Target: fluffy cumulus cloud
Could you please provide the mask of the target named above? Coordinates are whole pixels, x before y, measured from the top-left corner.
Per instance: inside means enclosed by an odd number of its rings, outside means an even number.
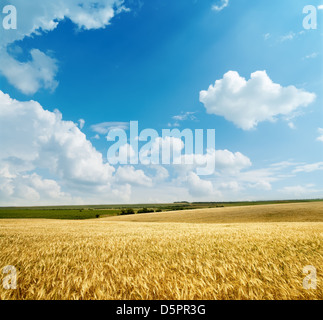
[[[115,167],[105,161],[102,154],[94,148],[80,128],[84,121],[77,123],[63,120],[59,111],[50,112],[34,101],[21,102],[14,99],[0,91],[0,205],[33,205],[87,203],[146,202],[150,199],[161,199],[165,201],[189,200],[194,201],[210,201],[229,200],[233,197],[244,199],[243,195],[252,189],[258,191],[262,195],[266,192],[271,192],[273,183],[286,178],[287,169],[291,177],[299,173],[309,173],[322,170],[322,162],[310,164],[287,162],[283,162],[264,169],[252,169],[251,159],[241,153],[211,148],[204,154],[182,154],[186,147],[181,139],[173,137],[155,138],[151,144],[151,150],[146,150],[146,156],[157,150],[161,161],[163,152],[169,153],[170,148],[174,148],[176,157],[168,164],[152,164],[147,160],[146,165],[128,165]],[[130,159],[135,156],[130,144],[124,144],[119,150],[119,155],[125,154]],[[199,169],[210,166],[211,170],[209,175],[199,175]],[[286,195],[297,189],[282,189]],[[179,164],[173,164],[175,159]]]
[[[233,189],[240,190],[247,186],[244,180],[240,178],[251,166],[252,164],[248,157],[239,152],[234,153],[228,150],[222,150],[208,149],[205,154],[189,154],[181,156],[181,165],[175,165],[174,168],[177,177],[174,181],[186,187],[190,195],[195,199],[223,199],[222,190],[231,192]]]
[[[151,187],[152,185],[152,179],[146,176],[143,170],[137,170],[132,166],[120,166],[117,171],[115,176],[117,182],[126,183],[130,183],[133,185],[137,185]]]
[[[230,200],[233,195],[240,196],[244,191],[257,189],[264,193],[272,190],[272,183],[278,181],[277,174],[274,170],[266,169],[254,170],[250,170],[251,163],[246,160],[244,165],[237,159],[232,163],[222,167],[222,170],[216,171],[213,176],[198,176],[195,171],[188,171],[184,180],[187,185],[190,194],[197,199],[202,196],[212,196],[213,199]],[[224,155],[219,149],[218,153]],[[225,160],[225,155],[221,161]],[[234,157],[233,152],[231,157]]]
[[[249,168],[252,164],[250,159],[246,156],[239,152],[234,153],[228,150],[216,150],[211,148],[207,150],[207,153],[203,154],[182,155],[182,163],[187,164],[185,168],[191,168],[200,169],[208,167],[213,174],[226,173],[234,174],[244,169]],[[197,169],[197,174],[199,171]]]
[[[207,180],[201,179],[197,174],[193,172],[189,172],[187,176],[187,182],[190,194],[196,197],[202,196],[210,196],[214,195],[215,191],[215,189],[212,182]]]
[[[197,200],[218,199],[222,196],[221,189],[231,192],[233,188],[241,190],[247,186],[257,183],[260,189],[265,186],[268,190],[268,183],[264,182],[264,177],[253,178],[252,183],[247,179],[242,178],[238,183],[236,178],[252,166],[251,160],[246,156],[239,152],[232,152],[228,150],[216,150],[212,148],[208,149],[205,154],[196,154],[192,153],[184,154],[185,149],[185,145],[182,139],[175,137],[166,136],[164,137],[158,137],[148,143],[149,147],[141,149],[139,155],[140,163],[145,167],[141,170],[136,170],[134,166],[120,166],[115,174],[115,178],[118,183],[127,183],[137,187],[149,187],[151,191],[159,194],[160,190],[164,190],[166,187],[173,190],[169,197],[176,196],[173,191],[177,188],[178,196],[183,193],[183,197]],[[137,156],[130,144],[126,143],[118,148],[118,158],[121,159],[135,160]],[[113,156],[108,162],[115,164]],[[225,184],[226,180],[230,178],[229,183]],[[143,193],[147,196],[147,190]]]
[[[12,205],[13,203],[16,205],[23,205],[30,204],[45,205],[50,203],[54,204],[58,204],[82,202],[81,198],[72,198],[68,193],[62,192],[60,185],[55,180],[49,179],[44,179],[36,173],[28,174],[17,174],[11,175],[7,166],[0,171],[0,205]]]
[[[153,166],[154,174],[153,178],[148,177],[143,170],[138,170],[132,166],[120,166],[117,170],[104,160],[102,153],[97,151],[81,130],[78,123],[62,120],[62,114],[58,111],[50,112],[34,101],[21,102],[14,99],[0,91],[0,139],[1,143],[0,154],[0,205],[27,205],[90,203],[116,202],[114,201],[126,202],[130,201],[133,187],[152,187],[155,181],[164,181],[168,176],[168,172],[163,166]],[[120,152],[128,152],[129,145],[120,148]],[[80,121],[81,126],[85,121]]]
[[[293,86],[284,87],[273,82],[269,77],[265,71],[258,71],[251,74],[251,78],[248,80],[240,76],[238,72],[230,71],[223,76],[223,79],[218,80],[206,90],[200,91],[200,100],[204,105],[208,113],[224,117],[227,120],[232,122],[238,127],[244,130],[249,130],[255,128],[260,122],[267,121],[274,121],[277,117],[282,116],[289,117],[301,107],[306,107],[315,100],[316,95]]]
[[[74,191],[73,196],[77,197],[86,194],[111,195],[118,192],[118,186],[112,186],[115,181],[114,173],[116,169],[104,162],[102,154],[95,149],[75,123],[62,120],[62,116],[58,111],[52,112],[43,109],[41,105],[34,101],[22,102],[12,99],[7,95],[0,91],[0,138],[1,142],[0,155],[0,199],[28,198],[29,200],[43,198],[57,202],[71,197],[61,190],[61,186]],[[40,171],[56,179],[43,179],[39,174]]]
[[[33,94],[41,88],[53,90],[58,84],[55,79],[57,72],[57,61],[47,54],[36,49],[30,50],[30,60],[26,62],[17,61],[13,56],[9,54],[7,49],[9,45],[17,41],[33,35],[54,30],[63,19],[70,19],[79,29],[86,30],[105,28],[116,14],[127,10],[124,6],[122,0],[82,0],[78,1],[70,0],[35,0],[31,1],[19,0],[15,0],[14,4],[17,10],[19,17],[19,27],[15,30],[6,30],[0,27],[0,72],[7,78],[10,83],[25,94]]]
[[[106,184],[114,169],[107,164],[103,164],[102,154],[96,151],[86,137],[73,122],[63,121],[62,116],[59,112],[50,112],[43,109],[41,105],[34,101],[22,102],[12,99],[7,95],[0,91],[0,130],[1,142],[0,159],[11,165],[11,169],[15,169],[16,172],[20,170],[20,163],[24,163],[25,168],[31,168],[40,167],[44,168],[49,167],[53,173],[58,174],[61,178],[77,183],[86,183],[90,184],[97,183]],[[15,128],[13,131],[13,124]]]
[[[163,164],[177,163],[181,163],[181,154],[184,147],[184,142],[179,138],[168,136],[164,137],[158,137],[149,143],[150,145],[149,147],[145,147],[141,148],[139,154],[140,162],[145,165],[156,164],[162,163]]]

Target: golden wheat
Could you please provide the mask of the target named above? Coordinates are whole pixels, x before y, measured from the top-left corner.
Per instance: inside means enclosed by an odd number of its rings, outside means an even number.
[[[151,213],[135,215],[110,217],[104,218],[110,221],[146,222],[168,222],[197,223],[239,223],[262,222],[323,222],[323,201],[316,202],[299,203],[287,204],[279,204],[259,205],[236,207],[212,208],[189,210],[164,212],[160,213]]]
[[[322,247],[323,223],[304,222],[298,223],[217,224],[149,223],[115,222],[106,221],[4,220],[0,222],[0,269],[7,265],[13,265],[18,269],[17,290],[5,290],[0,286],[0,299],[7,299],[212,299],[319,299],[323,298],[322,283],[323,276],[322,269],[323,264]],[[305,290],[302,285],[304,276],[301,271],[306,264],[316,266],[318,281],[316,290]]]

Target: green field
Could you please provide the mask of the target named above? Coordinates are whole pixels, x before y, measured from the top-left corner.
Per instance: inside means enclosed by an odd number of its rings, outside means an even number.
[[[111,216],[119,214],[120,210],[115,210],[111,209],[105,210],[74,209],[70,209],[36,208],[0,208],[0,219],[61,219],[74,220],[93,219],[95,218]]]
[[[58,219],[77,220],[101,218],[112,216],[117,216],[121,214],[121,210],[130,208],[134,209],[135,213],[144,208],[161,211],[163,212],[213,208],[231,207],[252,206],[272,204],[278,204],[299,203],[323,201],[323,200],[289,200],[285,201],[268,201],[246,202],[204,202],[194,203],[182,202],[166,204],[143,204],[121,205],[117,205],[69,206],[34,207],[4,207],[0,208],[0,219]]]

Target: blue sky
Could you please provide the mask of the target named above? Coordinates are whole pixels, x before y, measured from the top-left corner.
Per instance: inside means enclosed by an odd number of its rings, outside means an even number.
[[[203,201],[219,201],[305,198],[323,197],[323,146],[322,75],[322,10],[317,10],[318,29],[306,31],[303,27],[303,8],[309,1],[278,0],[270,1],[230,0],[222,10],[214,10],[214,6],[221,6],[221,1],[154,0],[98,1],[99,8],[91,6],[94,1],[84,0],[81,12],[71,1],[57,2],[55,9],[48,1],[30,0],[28,5],[21,0],[6,1],[2,5],[13,4],[17,9],[17,30],[0,30],[0,61],[0,91],[8,96],[0,98],[0,106],[3,110],[0,137],[5,146],[0,154],[0,205],[83,203]],[[94,125],[110,122],[125,122],[138,121],[140,129],[152,128],[160,132],[164,128],[216,129],[216,149],[223,165],[215,175],[200,177],[191,169],[179,169],[172,166],[147,167],[142,165],[120,168],[107,165],[106,152],[111,144],[105,137],[94,130]],[[266,79],[283,88],[276,100],[271,101],[269,91],[262,92],[256,84],[248,83],[246,91],[239,96],[241,104],[236,105],[237,98],[223,80],[217,96],[207,89],[230,72],[227,79],[250,79],[251,75],[259,71],[259,82]],[[247,128],[242,124],[251,114],[256,115],[256,123]],[[200,91],[207,91],[208,104],[201,102]],[[42,110],[36,113],[37,107],[27,105],[30,100],[38,102]],[[14,103],[8,98],[16,100],[17,109],[4,110]],[[259,115],[259,107],[267,103],[267,110]],[[30,146],[29,151],[21,152],[21,145]],[[238,154],[251,161],[241,163]],[[312,5],[319,6],[322,2],[313,0]],[[79,125],[79,119],[84,119],[84,126]]]

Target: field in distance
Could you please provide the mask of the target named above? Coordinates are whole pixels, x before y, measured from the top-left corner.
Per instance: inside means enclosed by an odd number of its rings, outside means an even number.
[[[97,209],[95,210],[81,207],[76,209],[74,208],[67,209],[63,207],[45,207],[41,208],[33,207],[26,207],[22,208],[0,208],[0,220],[3,219],[51,219],[74,220],[81,220],[98,218],[102,216],[113,216],[119,214],[120,210],[114,209],[103,210]]]
[[[157,213],[150,213],[139,215],[131,215],[106,218],[103,220],[112,221],[145,222],[189,223],[228,223],[273,222],[323,222],[323,202],[308,202],[306,203],[270,204],[266,205],[234,207],[215,208],[197,209],[193,210],[173,211]]]
[[[307,204],[323,202],[322,200],[290,200],[288,201],[268,201],[246,202],[209,202],[197,203],[181,202],[166,204],[153,204],[119,205],[68,206],[34,207],[0,207],[0,219],[51,219],[78,220],[100,218],[114,216],[120,216],[123,211],[131,211],[135,214],[143,212],[172,212],[174,211],[179,212],[183,211],[184,215],[181,215],[175,218],[183,217],[187,214],[186,210],[205,209],[210,209],[214,208],[219,209],[224,208],[243,207],[260,206],[270,204],[287,204],[300,203]],[[192,216],[188,214],[186,218],[196,222],[196,217],[192,220]],[[200,219],[204,220],[206,210],[202,212],[203,217]],[[169,219],[174,220],[169,214],[165,219]],[[193,216],[201,212],[194,211]],[[157,216],[153,216],[158,219],[164,219]],[[142,221],[143,217],[139,217],[139,221]],[[211,214],[210,219],[214,220]],[[151,219],[151,217],[147,217],[146,219]]]

